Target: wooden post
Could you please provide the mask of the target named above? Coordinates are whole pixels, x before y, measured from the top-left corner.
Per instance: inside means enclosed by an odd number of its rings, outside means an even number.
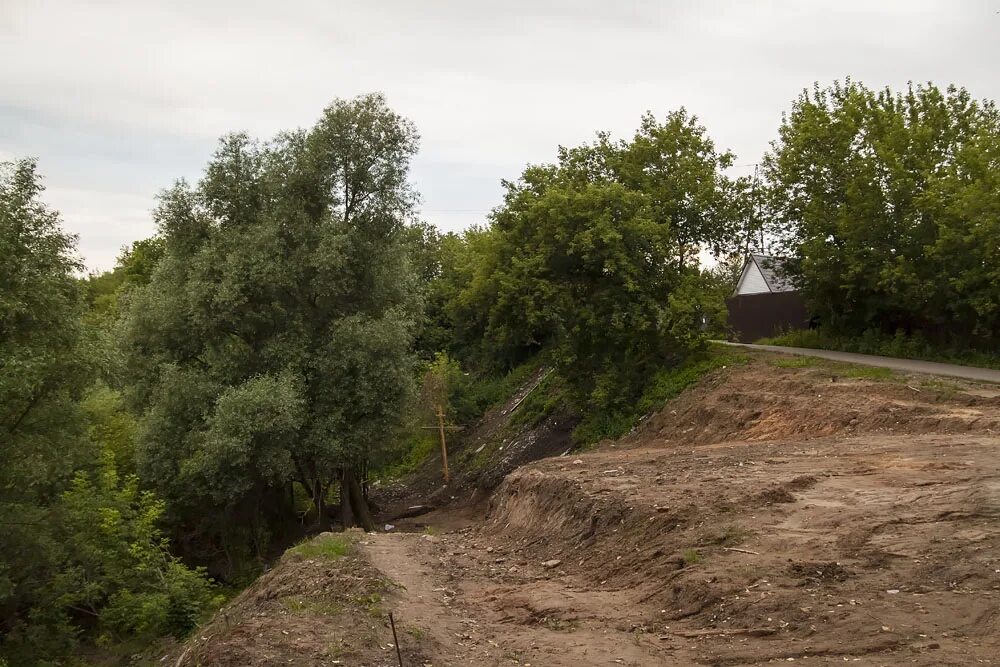
[[[444,415],[443,407],[438,404],[437,414],[439,425],[439,429],[441,445],[443,472],[444,480],[446,484],[450,482],[450,476],[448,462],[446,438],[445,434]]]

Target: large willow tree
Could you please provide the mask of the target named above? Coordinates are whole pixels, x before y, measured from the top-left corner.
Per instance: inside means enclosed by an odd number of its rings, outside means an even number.
[[[317,521],[324,521],[327,490],[339,482],[345,523],[372,524],[358,479],[372,451],[391,436],[411,388],[414,277],[405,252],[404,226],[415,199],[406,176],[418,142],[414,125],[390,110],[381,94],[333,102],[313,128],[286,133],[263,145],[240,133],[224,137],[196,189],[181,182],[162,194],[156,217],[166,250],[148,287],[133,294],[125,334],[134,401],[143,413],[138,459],[140,470],[169,500],[188,538],[223,544],[228,555],[260,555],[276,529],[291,523],[296,483],[312,497]]]

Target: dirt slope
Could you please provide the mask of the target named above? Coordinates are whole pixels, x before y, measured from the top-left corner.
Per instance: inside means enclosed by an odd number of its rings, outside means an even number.
[[[318,664],[391,665],[384,613],[394,612],[407,665],[461,666],[470,665],[751,665],[793,661],[799,664],[941,665],[992,664],[1000,653],[1000,396],[997,388],[908,376],[878,383],[837,366],[788,368],[762,356],[750,364],[716,373],[650,418],[628,438],[586,454],[549,458],[512,471],[493,495],[485,516],[452,511],[421,519],[442,527],[438,534],[396,533],[361,536],[351,565],[327,566],[317,584],[299,584],[312,570],[281,574],[240,597],[255,610],[238,638],[217,619],[210,628],[211,641],[194,644],[201,664]],[[292,590],[319,588],[327,598],[356,599],[350,586],[377,586],[380,616],[353,605],[319,609],[314,633],[293,644],[295,632],[273,604],[276,581]],[[247,663],[224,662],[204,646],[237,646],[247,654],[265,656],[275,642],[285,651]],[[315,647],[332,643],[354,652],[347,662]]]

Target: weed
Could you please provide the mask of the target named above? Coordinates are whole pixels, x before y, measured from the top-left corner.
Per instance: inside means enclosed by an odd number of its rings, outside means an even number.
[[[550,630],[555,631],[571,632],[577,630],[579,623],[575,620],[567,620],[551,617],[545,617],[542,621],[543,625]]]
[[[424,637],[426,633],[422,628],[416,627],[410,627],[406,629],[406,632],[414,638],[420,640]]]
[[[431,525],[426,525],[423,530],[424,535],[436,535],[438,532],[437,528]]]
[[[301,613],[311,613],[328,616],[333,616],[342,613],[344,609],[343,605],[333,600],[322,598],[309,598],[301,596],[290,596],[283,600],[283,605],[291,611]]]
[[[798,368],[811,367],[819,365],[819,359],[814,357],[781,357],[771,360],[771,364],[777,367],[784,368]]]
[[[682,555],[683,562],[687,565],[694,565],[702,560],[702,556],[696,549],[690,549],[685,551]]]
[[[293,547],[290,551],[306,558],[325,558],[331,560],[335,560],[347,555],[352,547],[352,540],[347,534],[329,535],[312,538]]]
[[[356,603],[364,607],[368,614],[373,617],[378,618],[384,617],[385,613],[381,606],[383,599],[381,595],[377,593],[373,593],[368,595],[359,597],[355,599]]]
[[[715,543],[725,546],[736,546],[746,541],[748,534],[746,530],[741,526],[733,524],[728,526],[715,538]]]

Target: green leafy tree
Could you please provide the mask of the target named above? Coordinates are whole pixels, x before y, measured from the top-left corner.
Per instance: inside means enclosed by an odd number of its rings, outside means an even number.
[[[170,556],[157,524],[164,506],[149,493],[140,491],[134,476],[119,482],[117,468],[132,466],[134,423],[123,411],[115,391],[94,384],[98,346],[85,317],[85,294],[74,274],[79,270],[73,237],[62,232],[58,216],[40,201],[42,189],[33,161],[0,164],[0,250],[6,258],[0,267],[0,461],[0,653],[18,665],[51,664],[70,654],[81,639],[186,632],[204,609],[211,591],[207,579]]]
[[[791,262],[789,268],[824,326],[840,334],[918,332],[944,343],[990,345],[1000,331],[1000,292],[996,292],[998,259],[996,239],[1000,195],[996,189],[1000,119],[993,102],[975,102],[965,89],[917,85],[898,93],[889,90],[873,91],[853,81],[804,92],[794,103],[764,164],[770,192],[770,213]]]
[[[481,333],[485,353],[502,366],[511,367],[541,349],[548,349],[580,406],[616,409],[634,398],[655,368],[677,361],[702,343],[706,308],[715,308],[701,293],[696,257],[700,247],[718,252],[740,245],[741,210],[736,201],[742,188],[721,173],[733,161],[729,153],[718,153],[702,127],[683,110],[668,115],[662,124],[648,113],[632,140],[615,142],[602,133],[593,144],[560,149],[558,164],[527,167],[518,182],[506,184],[505,203],[494,212],[491,226],[476,239],[475,266],[450,306],[455,321]]]
[[[58,215],[40,201],[42,186],[33,162],[0,163],[0,281],[0,488],[0,633],[11,630],[33,601],[35,585],[51,571],[53,549],[46,507],[55,500],[76,469],[92,456],[77,403],[90,376],[80,325],[83,302],[74,273],[81,267],[75,256],[75,239],[61,230]]]
[[[125,337],[131,401],[142,413],[138,459],[140,473],[167,497],[187,540],[223,545],[233,560],[264,556],[269,538],[294,522],[293,484],[299,484],[313,500],[316,521],[325,523],[327,490],[339,483],[344,522],[372,526],[360,481],[372,453],[393,436],[412,388],[411,344],[419,302],[412,234],[406,227],[415,197],[407,181],[409,161],[416,149],[417,135],[413,125],[390,110],[381,94],[333,102],[313,128],[286,133],[264,144],[238,133],[224,138],[196,189],[182,182],[162,194],[156,217],[165,248],[148,286],[131,293]]]

